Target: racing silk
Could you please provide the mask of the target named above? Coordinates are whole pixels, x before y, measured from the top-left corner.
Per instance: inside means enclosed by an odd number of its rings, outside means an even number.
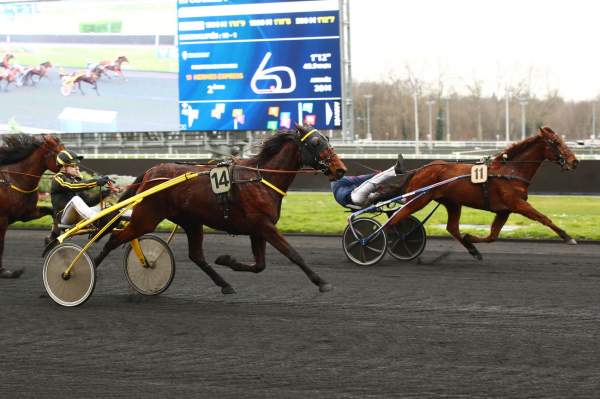
[[[336,181],[331,182],[331,187],[334,197],[339,204],[345,207],[346,206],[354,203],[351,199],[351,194],[353,190],[359,186],[364,182],[370,179],[376,175],[376,172],[371,174],[356,176],[347,176],[340,179]]]
[[[89,207],[99,204],[101,197],[100,192],[92,193],[86,193],[85,191],[98,187],[96,179],[84,180],[78,177],[59,172],[53,178],[51,186],[51,199],[53,211],[53,214],[56,215],[62,211],[70,200],[75,196],[80,196]],[[101,192],[103,196],[108,195],[110,190],[106,189]]]

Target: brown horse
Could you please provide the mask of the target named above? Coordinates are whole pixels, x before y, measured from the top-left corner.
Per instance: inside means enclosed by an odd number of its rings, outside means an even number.
[[[69,75],[61,72],[59,75],[61,79],[62,83],[61,91],[63,95],[67,95],[71,93],[72,89],[76,84],[82,95],[86,95],[85,94],[82,89],[81,84],[83,82],[90,84],[96,92],[98,96],[100,95],[98,89],[97,84],[98,76],[95,72],[91,71],[85,72],[75,72]]]
[[[40,64],[36,67],[33,67],[25,69],[23,76],[21,81],[23,85],[28,85],[28,81],[31,85],[35,85],[37,83],[33,79],[34,76],[37,76],[38,78],[37,82],[39,83],[45,76],[48,80],[47,74],[49,70],[53,67],[52,63],[49,61],[45,62]]]
[[[303,164],[323,172],[332,180],[341,178],[347,169],[335,153],[327,138],[311,127],[297,125],[295,131],[280,132],[265,141],[259,153],[253,158],[234,161],[232,185],[228,200],[221,200],[212,192],[208,174],[201,176],[148,197],[135,207],[130,222],[124,230],[113,233],[101,252],[94,260],[97,267],[111,250],[144,234],[154,231],[160,221],[167,219],[183,228],[188,236],[189,257],[219,286],[224,294],[235,293],[234,289],[205,261],[202,245],[204,225],[236,235],[249,235],[255,262],[251,264],[242,263],[227,255],[218,256],[216,263],[238,271],[258,273],[266,268],[265,257],[266,243],[269,243],[301,268],[315,285],[323,292],[330,290],[331,286],[308,267],[302,258],[289,244],[275,226],[280,217],[282,199]],[[120,201],[128,198],[137,192],[142,192],[163,181],[190,172],[207,171],[209,167],[175,164],[161,164],[150,169],[136,180],[135,188],[131,188],[122,195]]]
[[[52,209],[48,207],[37,207],[38,187],[41,176],[48,169],[56,173],[60,168],[56,161],[56,154],[65,148],[56,137],[46,135],[39,137],[23,134],[8,134],[1,137],[3,143],[0,147],[0,278],[15,278],[20,276],[22,269],[12,271],[2,267],[2,255],[4,247],[4,240],[7,227],[15,221],[27,221],[39,218],[46,215],[52,215]]]
[[[2,67],[6,69],[10,69],[11,67],[9,61],[14,58],[14,55],[10,53],[6,53],[3,57],[1,62],[0,63],[0,67]]]
[[[107,77],[111,78],[106,71],[109,70],[113,72],[118,76],[124,78],[123,72],[121,67],[124,62],[130,62],[126,56],[119,56],[116,60],[112,62],[107,60],[100,61],[99,64],[104,67],[104,72]]]
[[[563,170],[573,170],[578,166],[578,160],[559,135],[547,127],[542,127],[538,134],[514,144],[488,161],[488,181],[483,184],[471,183],[470,178],[460,179],[450,183],[441,185],[414,197],[390,220],[389,227],[426,206],[433,199],[446,207],[448,215],[447,231],[467,249],[471,255],[480,260],[482,256],[472,243],[492,242],[497,239],[500,231],[511,213],[517,213],[546,225],[554,231],[568,244],[576,244],[575,240],[527,202],[529,183],[542,163],[546,160],[558,163]],[[382,196],[387,198],[402,194],[401,190],[408,193],[457,176],[470,176],[472,165],[435,161],[417,170],[403,188],[391,185],[383,188]],[[460,211],[462,206],[490,211],[496,214],[488,237],[480,237],[467,234],[461,236],[459,229]]]
[[[4,80],[6,83],[3,91],[8,91],[8,86],[12,83],[19,85],[19,75],[23,73],[23,68],[17,65],[6,68],[0,67],[0,84]]]

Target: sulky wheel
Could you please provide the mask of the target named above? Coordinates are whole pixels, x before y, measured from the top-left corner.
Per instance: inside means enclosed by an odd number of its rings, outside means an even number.
[[[344,251],[348,259],[354,263],[361,266],[370,266],[375,264],[382,259],[386,252],[386,236],[381,229],[368,243],[362,243],[360,239],[367,237],[382,227],[376,220],[368,218],[362,218],[354,221],[353,226],[357,236],[354,235],[349,224],[344,231],[342,242]]]
[[[43,279],[46,290],[50,297],[58,304],[69,307],[81,305],[91,296],[95,286],[95,268],[93,262],[87,253],[82,253],[79,258],[70,271],[69,275],[65,277],[65,272],[71,263],[82,251],[81,247],[72,243],[64,243],[58,245],[51,250],[45,258],[43,270]]]
[[[410,216],[390,227],[386,233],[388,242],[388,251],[391,256],[399,260],[406,261],[414,259],[422,253],[425,247],[427,238],[425,229],[422,223],[416,217]]]
[[[173,254],[167,243],[159,237],[152,235],[145,235],[137,239],[147,264],[143,265],[131,244],[127,248],[124,259],[124,269],[125,275],[131,287],[141,294],[148,296],[157,295],[165,291],[169,286],[174,278],[175,270],[175,262]]]

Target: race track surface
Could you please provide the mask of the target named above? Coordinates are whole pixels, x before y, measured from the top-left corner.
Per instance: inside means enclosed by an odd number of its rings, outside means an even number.
[[[0,280],[0,365],[2,372],[0,397],[62,398],[153,397],[243,398],[540,397],[597,397],[600,387],[600,244],[569,246],[559,243],[505,242],[479,246],[485,261],[475,261],[455,241],[430,240],[420,262],[399,263],[389,258],[371,268],[358,268],[345,259],[338,237],[292,237],[288,238],[315,271],[335,286],[333,291],[321,295],[300,270],[269,247],[267,270],[258,275],[238,273],[217,267],[238,293],[224,297],[203,272],[188,260],[185,235],[178,234],[173,245],[178,269],[171,288],[160,297],[140,299],[130,294],[121,270],[122,248],[115,251],[102,266],[95,292],[89,301],[79,308],[63,308],[40,296],[44,291],[41,276],[43,232],[10,230],[7,237],[4,259],[6,266],[27,268],[20,280]],[[209,261],[226,252],[246,261],[251,257],[248,238],[208,234],[205,247]]]
[[[140,131],[170,131],[179,129],[178,90],[177,74],[125,71],[126,81],[119,78],[108,79],[104,76],[97,82],[100,95],[96,94],[91,85],[82,82],[83,95],[76,89],[68,96],[63,96],[60,91],[61,85],[58,71],[55,67],[49,73],[49,79],[44,78],[34,86],[9,86],[8,92],[4,92],[4,81],[0,86],[0,124],[13,120],[21,126],[56,131],[65,131],[70,128],[75,128],[73,132],[90,131],[123,131],[127,132]],[[59,120],[59,116],[66,107],[88,110],[117,111],[115,125],[84,122],[82,126],[74,125],[70,126]],[[66,73],[74,73],[75,69],[66,69]]]

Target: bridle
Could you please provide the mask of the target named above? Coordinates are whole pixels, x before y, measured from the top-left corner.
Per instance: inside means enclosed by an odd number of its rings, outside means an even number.
[[[559,144],[557,141],[550,139],[544,138],[544,142],[554,151],[554,155],[555,155],[557,159],[553,162],[555,162],[561,166],[563,169],[566,163],[566,160],[561,151],[560,152]]]
[[[302,166],[308,166],[320,171],[325,174],[329,173],[330,168],[334,154],[333,148],[329,145],[329,141],[328,137],[324,136],[316,129],[312,129],[307,133],[302,136],[299,140],[299,144]],[[326,157],[321,160],[320,155],[324,152],[326,152]],[[298,130],[298,133],[303,133],[302,131]]]

